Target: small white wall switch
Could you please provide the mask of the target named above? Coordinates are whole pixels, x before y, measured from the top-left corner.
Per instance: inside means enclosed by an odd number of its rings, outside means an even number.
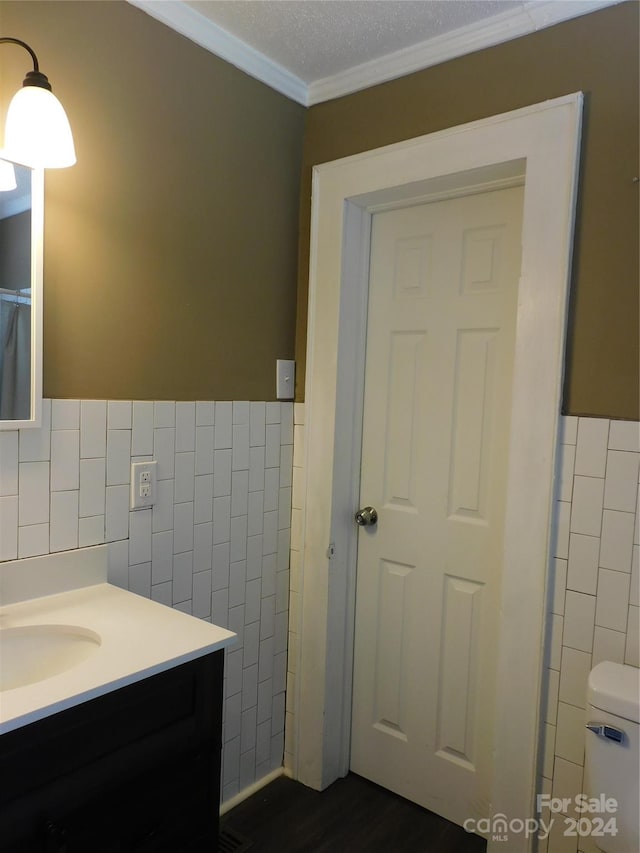
[[[288,360],[278,359],[276,363],[277,367],[276,395],[277,399],[290,400],[294,398],[295,390],[295,360]]]
[[[147,508],[153,506],[155,502],[156,492],[156,476],[157,461],[132,463],[131,468],[130,510],[135,510]]]

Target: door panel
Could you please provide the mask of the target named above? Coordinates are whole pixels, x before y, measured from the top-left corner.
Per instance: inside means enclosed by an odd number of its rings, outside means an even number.
[[[378,508],[378,526],[359,531],[351,769],[458,823],[489,813],[497,615],[499,594],[513,352],[520,259],[522,188],[515,188],[374,214],[372,229],[360,504]]]
[[[455,379],[452,424],[452,439],[449,486],[449,516],[462,520],[472,518],[481,523],[486,523],[489,466],[488,450],[491,446],[492,412],[491,403],[494,397],[495,369],[495,351],[499,329],[458,330],[457,337]]]
[[[402,507],[415,513],[416,471],[412,464],[415,449],[414,441],[417,437],[416,409],[415,405],[420,362],[424,358],[425,335],[421,333],[392,333],[390,350],[389,379],[387,394],[388,403],[387,422],[388,427],[385,435],[384,458],[385,463],[383,500],[385,506]]]
[[[406,741],[406,721],[407,717],[405,680],[408,676],[406,654],[408,638],[400,631],[396,631],[396,626],[406,624],[407,594],[410,582],[410,576],[415,567],[404,565],[381,559],[379,570],[379,612],[376,655],[375,690],[375,709],[374,718],[376,727]]]

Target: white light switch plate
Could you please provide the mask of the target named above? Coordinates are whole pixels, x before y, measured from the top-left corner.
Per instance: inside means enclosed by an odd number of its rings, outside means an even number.
[[[153,506],[156,499],[157,461],[132,463],[131,472],[130,509],[135,510],[147,508]]]
[[[277,399],[286,400],[290,400],[294,398],[295,390],[295,360],[289,360],[277,359],[277,370],[276,395]]]

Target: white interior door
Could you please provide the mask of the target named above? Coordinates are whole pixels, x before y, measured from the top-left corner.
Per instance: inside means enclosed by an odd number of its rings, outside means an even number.
[[[360,505],[374,505],[380,517],[376,526],[360,529],[358,547],[351,769],[457,823],[489,814],[490,803],[497,636],[515,323],[520,265],[523,189],[518,187],[373,214]]]

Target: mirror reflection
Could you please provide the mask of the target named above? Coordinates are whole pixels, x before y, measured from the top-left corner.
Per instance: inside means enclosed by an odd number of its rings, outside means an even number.
[[[2,171],[0,175],[0,420],[18,421],[29,420],[32,416],[31,408],[32,344],[32,282],[31,278],[32,260],[32,174],[30,169],[0,160]],[[16,180],[12,181],[12,170]]]

